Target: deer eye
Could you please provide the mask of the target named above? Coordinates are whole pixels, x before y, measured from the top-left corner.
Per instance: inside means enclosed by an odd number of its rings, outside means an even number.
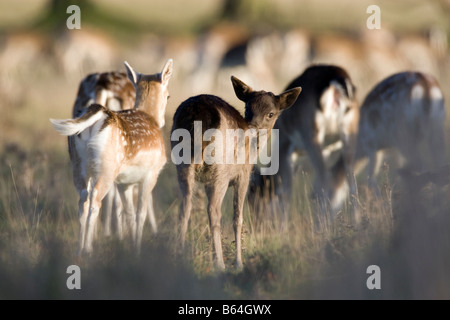
[[[268,118],[272,118],[274,115],[274,113],[272,112],[268,114]]]

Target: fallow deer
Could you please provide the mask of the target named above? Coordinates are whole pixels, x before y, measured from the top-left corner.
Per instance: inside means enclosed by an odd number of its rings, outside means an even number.
[[[200,95],[192,97],[181,103],[174,115],[171,139],[172,143],[172,159],[177,165],[178,182],[182,193],[182,201],[180,206],[181,240],[182,247],[184,246],[191,210],[193,189],[196,181],[204,184],[207,197],[209,201],[207,208],[214,247],[215,255],[215,263],[219,269],[225,269],[221,240],[221,205],[229,185],[234,187],[234,227],[236,251],[235,264],[238,269],[242,268],[241,245],[241,234],[243,219],[243,207],[252,167],[257,153],[264,148],[265,138],[263,129],[268,130],[270,136],[270,131],[281,112],[293,105],[300,93],[301,88],[294,88],[279,95],[263,91],[255,91],[236,77],[231,77],[232,82],[236,96],[245,103],[245,117],[225,101],[215,95]],[[223,159],[235,159],[235,161],[211,162],[207,161],[205,154],[212,144],[211,137],[207,141],[197,140],[196,135],[207,136],[211,129],[215,129],[221,133],[214,136],[215,150],[210,154],[221,155]],[[188,152],[187,161],[179,161],[176,155],[175,148],[180,140],[180,132],[188,133],[188,137],[182,139],[195,152]],[[225,137],[228,130],[245,132],[245,137],[237,141],[233,138],[232,142],[225,144],[221,137]],[[251,155],[251,145],[256,146],[257,151]],[[244,161],[239,162],[234,158],[244,156]],[[196,122],[201,124],[201,129],[196,129]],[[248,134],[258,128],[258,134]]]
[[[256,202],[269,200],[269,204],[277,198],[281,201],[279,209],[287,210],[291,195],[292,179],[294,172],[292,161],[293,155],[305,150],[313,167],[315,176],[314,193],[322,200],[330,199],[333,207],[338,207],[340,194],[334,192],[331,172],[327,165],[328,159],[331,153],[342,148],[344,163],[347,174],[350,174],[351,156],[354,152],[359,115],[359,111],[355,94],[355,88],[348,73],[342,68],[334,65],[314,65],[309,67],[298,77],[287,86],[286,90],[299,86],[303,88],[302,93],[293,106],[279,117],[275,124],[274,128],[279,130],[279,148],[280,170],[276,175],[263,177],[256,170],[252,177],[251,194],[252,202]],[[326,139],[331,141],[338,139],[335,143],[325,146]]]
[[[357,142],[351,166],[356,174],[361,168],[360,163],[364,158],[369,158],[368,173],[369,185],[376,190],[378,189],[375,178],[382,160],[384,151],[388,149],[396,149],[406,162],[405,169],[420,172],[429,170],[433,171],[442,166],[445,160],[445,143],[444,124],[446,115],[444,97],[438,81],[430,75],[420,72],[401,72],[390,76],[378,83],[367,95],[361,106]],[[337,174],[343,172],[342,161],[338,161],[334,169]],[[356,190],[354,179],[349,179],[350,190],[353,195]],[[345,178],[340,180],[345,183]]]
[[[80,158],[79,169],[76,173],[78,181],[77,190],[80,196],[79,205],[80,230],[79,235],[79,254],[92,252],[93,233],[101,205],[102,200],[116,182],[126,214],[126,220],[132,232],[132,237],[139,252],[146,215],[147,204],[160,172],[166,162],[165,148],[161,130],[165,123],[165,111],[169,94],[168,85],[172,72],[173,61],[169,59],[161,72],[150,76],[138,73],[125,62],[128,76],[136,90],[136,99],[134,109],[119,111],[112,111],[105,107],[98,104],[90,105],[85,114],[75,119],[58,120],[50,119],[55,129],[63,135],[69,136],[76,135],[74,146]],[[138,206],[136,216],[133,211],[132,187],[138,184]]]
[[[130,109],[134,107],[136,96],[136,92],[126,73],[112,71],[114,72],[92,73],[83,78],[80,83],[75,102],[72,111],[73,118],[77,118],[83,114],[91,104],[96,103],[115,111]],[[119,195],[115,185],[112,189],[102,201],[102,211],[105,216],[105,220],[104,224],[105,230],[104,232],[107,236],[111,234],[111,219],[114,212],[115,223],[119,237],[122,238],[121,204]],[[73,176],[75,177],[78,170],[79,157],[74,146],[74,136],[69,136],[68,141],[70,152],[71,161],[73,168]],[[152,208],[149,207],[149,217],[153,231],[157,230]]]

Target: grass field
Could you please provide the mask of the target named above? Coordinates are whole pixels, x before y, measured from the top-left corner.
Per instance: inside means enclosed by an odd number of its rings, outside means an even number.
[[[104,238],[100,224],[92,258],[81,258],[76,255],[78,237],[77,194],[72,181],[72,174],[65,139],[54,132],[48,118],[69,118],[82,72],[69,77],[61,74],[49,58],[30,64],[19,64],[13,69],[3,68],[0,90],[0,262],[0,299],[243,299],[450,299],[450,244],[449,189],[430,186],[416,193],[404,192],[396,178],[395,170],[386,163],[379,178],[381,196],[376,198],[361,182],[359,197],[363,219],[361,223],[355,224],[347,207],[332,220],[318,215],[317,204],[309,198],[312,178],[309,164],[305,161],[295,177],[294,194],[286,229],[281,228],[281,219],[277,214],[258,221],[246,203],[244,215],[243,252],[244,268],[241,273],[233,270],[234,251],[231,198],[228,194],[223,207],[223,241],[226,272],[218,273],[214,270],[211,242],[207,216],[201,207],[192,213],[186,251],[180,254],[176,249],[178,208],[180,200],[175,168],[171,161],[165,166],[154,191],[155,207],[159,231],[155,236],[146,225],[141,256],[135,257],[128,238],[121,242],[114,237]],[[329,30],[351,31],[365,25],[367,1],[360,1],[347,13],[350,1],[304,1],[298,6],[296,1],[284,0],[279,6],[268,0],[250,10],[254,15],[241,23],[258,25],[261,17],[267,17],[268,8],[275,8],[270,18],[281,22],[275,27],[283,29],[296,25],[318,33]],[[168,33],[167,37],[195,37],[201,23],[211,24],[218,13],[220,2],[196,0],[198,11],[186,6],[184,1],[134,1],[135,8],[124,8],[121,1],[102,1],[96,2],[109,15],[123,14],[130,17],[139,27],[144,39],[149,27],[156,24],[161,27],[154,32]],[[400,33],[418,31],[434,23],[448,28],[445,14],[440,14],[435,4],[427,5],[424,1],[398,2],[381,1],[387,22]],[[26,25],[18,21],[31,21],[42,12],[45,2],[23,1],[37,4],[21,11],[14,0],[0,3],[0,24],[5,36]],[[181,76],[177,76],[176,63],[174,77],[170,85],[170,95],[165,133],[167,146],[172,114],[175,109],[189,94]],[[137,61],[137,69],[143,72],[158,72],[162,65],[148,66],[133,49],[117,46],[118,58],[110,68],[120,68],[122,60]],[[369,290],[366,285],[367,267],[377,264],[381,270],[382,290]],[[81,290],[69,290],[66,285],[67,267],[75,264],[81,267]],[[439,78],[447,98],[450,81],[443,64]],[[19,12],[16,19],[9,18],[8,9]],[[230,90],[229,100],[238,105]],[[321,222],[318,227],[313,221],[318,218]],[[400,21],[398,12],[405,13]],[[3,66],[9,66],[7,61],[1,61]]]

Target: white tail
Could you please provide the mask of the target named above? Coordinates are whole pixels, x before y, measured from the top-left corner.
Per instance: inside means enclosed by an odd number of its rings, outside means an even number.
[[[98,105],[94,108],[89,108],[89,112],[80,118],[79,118],[74,121],[71,119],[62,120],[50,119],[51,122],[55,130],[61,134],[66,136],[77,135],[81,133],[86,129],[90,127],[95,125],[99,120],[104,120],[105,115],[102,108],[98,107],[101,105]],[[81,138],[86,141],[90,136],[82,135]]]
[[[161,115],[165,112],[168,96],[168,83],[172,73],[173,61],[169,60],[164,67],[162,72],[154,75],[143,75],[136,72],[126,63],[127,73],[136,90],[136,98],[135,109],[115,112],[96,104],[89,106],[85,115],[79,118],[59,121],[51,120],[57,126],[54,128],[66,135],[76,132],[81,132],[68,147],[76,149],[77,158],[71,161],[77,161],[79,170],[73,178],[80,196],[79,207],[80,224],[79,252],[92,252],[93,233],[101,205],[102,200],[115,183],[117,184],[133,239],[138,250],[140,249],[143,227],[145,221],[149,199],[158,176],[166,161],[165,149],[161,131]],[[132,194],[132,188],[137,183],[139,190],[137,214],[134,214]]]

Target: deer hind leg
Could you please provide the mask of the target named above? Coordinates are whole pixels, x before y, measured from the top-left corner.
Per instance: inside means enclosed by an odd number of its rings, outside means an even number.
[[[131,232],[131,238],[132,240],[136,239],[136,218],[134,209],[133,196],[133,185],[126,184],[126,185],[122,184],[117,186],[120,196],[122,203],[124,215],[124,220],[126,229]]]
[[[151,209],[153,213],[153,208],[151,199],[152,199],[152,191],[156,183],[157,179],[157,174],[150,174],[140,186],[139,190],[138,203],[136,218],[137,232],[135,242],[136,248],[139,254],[140,251],[143,231],[143,229],[150,205],[151,205],[152,207]],[[154,214],[152,215],[154,221]],[[152,222],[155,223],[155,221]]]
[[[103,199],[114,184],[114,178],[110,175],[106,175],[104,176],[100,176],[93,187],[91,192],[89,192],[89,214],[87,218],[86,238],[86,242],[85,251],[88,253],[92,252],[92,242],[98,217],[101,204]]]
[[[429,146],[429,154],[431,158],[431,170],[436,170],[442,167],[445,163],[446,152],[445,135],[443,125],[439,124],[440,125],[434,125],[432,130],[428,133],[430,134],[428,148]]]
[[[242,234],[243,214],[243,210],[245,198],[247,191],[249,183],[249,179],[245,177],[240,177],[236,182],[234,188],[234,213],[233,224],[235,236],[236,256],[235,265],[237,269],[242,269],[243,266],[242,261],[242,254],[241,256],[242,249],[241,238]]]
[[[113,205],[112,209],[114,220],[114,221],[116,228],[117,234],[120,240],[124,239],[123,238],[123,229],[122,216],[123,218],[122,211],[122,204],[119,192],[116,185],[115,184],[114,189]]]
[[[78,205],[79,206],[78,210],[80,227],[79,232],[79,240],[78,255],[81,255],[83,252],[85,247],[86,225],[89,212],[89,199],[88,194],[89,196],[87,189],[85,188],[78,193],[80,193],[80,197]]]
[[[114,185],[110,191],[109,191],[105,197],[102,202],[102,206],[105,217],[104,224],[104,232],[105,236],[111,236],[111,222],[113,210],[113,204],[115,193],[115,187]]]
[[[177,166],[177,171],[179,184],[182,195],[182,198],[179,211],[180,233],[180,243],[182,250],[184,247],[188,226],[188,224],[192,208],[192,198],[194,190],[195,180],[194,171],[194,167],[189,165],[183,165],[181,164]]]
[[[208,199],[208,214],[215,254],[215,260],[217,267],[221,270],[225,270],[225,264],[224,264],[222,247],[221,238],[221,219],[222,215],[221,210],[222,203],[228,186],[228,181],[224,182],[222,178],[222,181],[213,185],[207,185],[205,189]]]
[[[148,198],[147,209],[148,216],[151,227],[153,232],[156,234],[158,231],[157,225],[155,217],[153,201],[153,197],[151,193]]]

